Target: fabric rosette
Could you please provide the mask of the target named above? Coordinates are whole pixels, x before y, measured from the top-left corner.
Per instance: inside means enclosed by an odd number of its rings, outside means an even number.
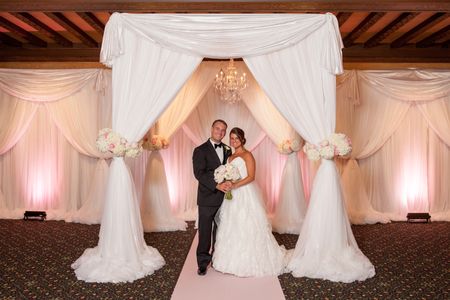
[[[290,154],[294,152],[298,152],[301,148],[301,144],[299,140],[297,139],[288,139],[284,140],[277,146],[278,150],[281,154],[286,154],[286,155]]]
[[[142,147],[139,142],[130,143],[124,138],[119,134],[113,131],[109,128],[104,128],[99,131],[98,136],[96,140],[96,145],[99,151],[103,153],[111,153],[117,157],[121,157],[125,156],[134,158],[138,156],[142,153]]]
[[[238,168],[231,164],[228,163],[224,165],[220,165],[214,172],[214,178],[215,182],[219,183],[219,184],[225,181],[230,181],[234,182],[240,179],[240,174]],[[231,191],[229,191],[225,193],[225,199],[230,200],[232,199],[232,195]]]
[[[144,149],[151,151],[159,150],[163,149],[167,149],[169,145],[169,141],[165,138],[163,136],[157,135],[152,135],[149,139],[146,135],[143,140],[143,145]]]
[[[307,156],[310,160],[316,161],[322,158],[330,160],[337,156],[345,156],[351,153],[352,149],[351,141],[349,137],[342,133],[333,133],[329,138],[320,142],[318,146],[309,143],[305,143],[303,150]]]

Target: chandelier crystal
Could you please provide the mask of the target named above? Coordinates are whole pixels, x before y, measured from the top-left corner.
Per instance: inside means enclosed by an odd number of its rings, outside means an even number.
[[[235,103],[242,100],[240,92],[248,86],[247,80],[247,76],[245,72],[240,76],[234,64],[234,60],[231,58],[227,67],[224,72],[222,68],[216,75],[214,82],[214,86],[215,90],[219,93],[221,100],[231,104]]]

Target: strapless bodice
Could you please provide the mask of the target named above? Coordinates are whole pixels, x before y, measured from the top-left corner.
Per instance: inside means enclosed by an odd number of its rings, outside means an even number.
[[[230,164],[231,164],[238,168],[241,179],[242,179],[248,176],[245,160],[241,157],[238,156],[232,160]]]

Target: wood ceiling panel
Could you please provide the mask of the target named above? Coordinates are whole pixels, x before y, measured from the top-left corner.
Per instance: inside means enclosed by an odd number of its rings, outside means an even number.
[[[70,60],[81,61],[97,61],[105,27],[113,11],[136,13],[152,12],[157,13],[179,12],[190,13],[317,13],[332,12],[338,19],[341,35],[347,48],[344,49],[344,61],[414,61],[445,62],[450,61],[450,28],[450,0],[398,0],[394,1],[380,0],[375,1],[359,0],[327,0],[259,1],[221,0],[206,2],[202,0],[179,1],[175,0],[129,0],[125,1],[115,0],[65,0],[61,1],[47,0],[0,0],[0,61],[66,61]]]
[[[384,28],[391,22],[397,18],[402,13],[396,12],[392,12],[390,13],[388,12],[382,17],[366,31],[357,39],[353,42],[357,44],[358,44],[366,42],[367,40],[373,36],[378,32]]]
[[[448,16],[441,21],[433,26],[429,28],[424,32],[417,36],[411,40],[411,43],[416,43],[424,39],[429,36],[433,33],[438,31],[447,26],[450,25],[450,17]]]
[[[425,12],[423,13],[418,13],[415,17],[405,24],[397,29],[394,33],[385,38],[384,42],[386,43],[390,43],[394,41],[419,24],[425,20],[435,14],[431,12]]]

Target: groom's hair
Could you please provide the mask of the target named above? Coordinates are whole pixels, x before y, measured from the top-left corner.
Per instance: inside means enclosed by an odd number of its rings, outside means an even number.
[[[212,127],[214,127],[216,123],[221,123],[225,125],[225,127],[228,127],[227,123],[223,120],[222,119],[218,119],[216,120],[212,123]]]

